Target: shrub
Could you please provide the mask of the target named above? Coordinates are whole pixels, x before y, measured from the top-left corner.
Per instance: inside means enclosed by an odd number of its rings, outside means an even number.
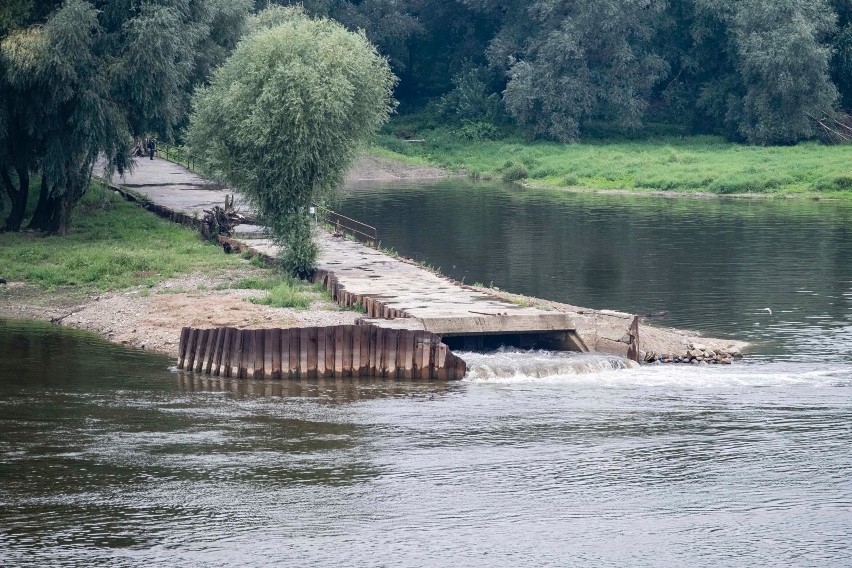
[[[501,179],[506,182],[515,182],[527,178],[529,174],[527,169],[523,164],[512,163],[509,167],[505,168],[501,175]]]

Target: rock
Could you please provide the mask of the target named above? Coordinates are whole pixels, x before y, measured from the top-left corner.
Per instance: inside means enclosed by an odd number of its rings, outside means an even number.
[[[691,361],[691,364],[695,365],[699,364],[699,361],[696,359],[695,359]]]
[[[706,351],[706,346],[702,344],[697,344],[697,343],[693,345],[693,349],[699,351]]]

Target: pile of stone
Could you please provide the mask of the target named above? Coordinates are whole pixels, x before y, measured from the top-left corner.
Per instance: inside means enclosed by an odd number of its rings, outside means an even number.
[[[697,343],[690,343],[685,354],[659,354],[652,351],[645,353],[644,359],[645,363],[676,363],[699,364],[732,364],[734,360],[742,359],[742,355],[738,349],[734,347],[727,349],[718,348],[713,349]]]

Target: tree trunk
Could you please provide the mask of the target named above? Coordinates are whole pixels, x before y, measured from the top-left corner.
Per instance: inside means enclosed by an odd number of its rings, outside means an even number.
[[[72,198],[69,192],[59,198],[60,204],[58,210],[58,217],[56,220],[56,228],[54,233],[60,235],[66,235],[69,233],[71,221],[71,211],[76,200]]]
[[[48,183],[44,176],[42,178],[39,199],[36,209],[28,226],[29,229],[37,230],[52,234],[58,232],[60,216],[60,209],[62,205],[60,198],[52,194]]]
[[[49,190],[49,186],[47,182],[46,176],[42,175],[41,180],[39,198],[36,208],[27,228],[38,230],[48,230],[44,228],[50,226],[54,215],[54,209]]]
[[[11,202],[11,210],[0,232],[15,232],[19,231],[25,215],[29,191],[29,175],[26,169],[16,169],[18,180],[18,187],[16,188],[7,170],[3,167],[0,171],[0,177]]]
[[[67,186],[61,195],[55,195],[43,176],[39,200],[36,209],[30,222],[28,228],[51,234],[67,235],[70,227],[71,210],[82,192],[76,185],[74,178],[67,182]]]

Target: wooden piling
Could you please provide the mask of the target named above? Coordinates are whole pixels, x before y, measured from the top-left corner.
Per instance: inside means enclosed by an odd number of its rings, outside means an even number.
[[[385,377],[391,380],[421,380],[462,378],[466,369],[464,362],[452,354],[436,335],[422,331],[382,328],[366,325],[345,325],[341,326],[290,329],[266,329],[240,330],[232,328],[198,329],[186,327],[181,330],[178,363],[179,368],[220,377],[274,380],[287,379],[315,379],[357,377]]]

